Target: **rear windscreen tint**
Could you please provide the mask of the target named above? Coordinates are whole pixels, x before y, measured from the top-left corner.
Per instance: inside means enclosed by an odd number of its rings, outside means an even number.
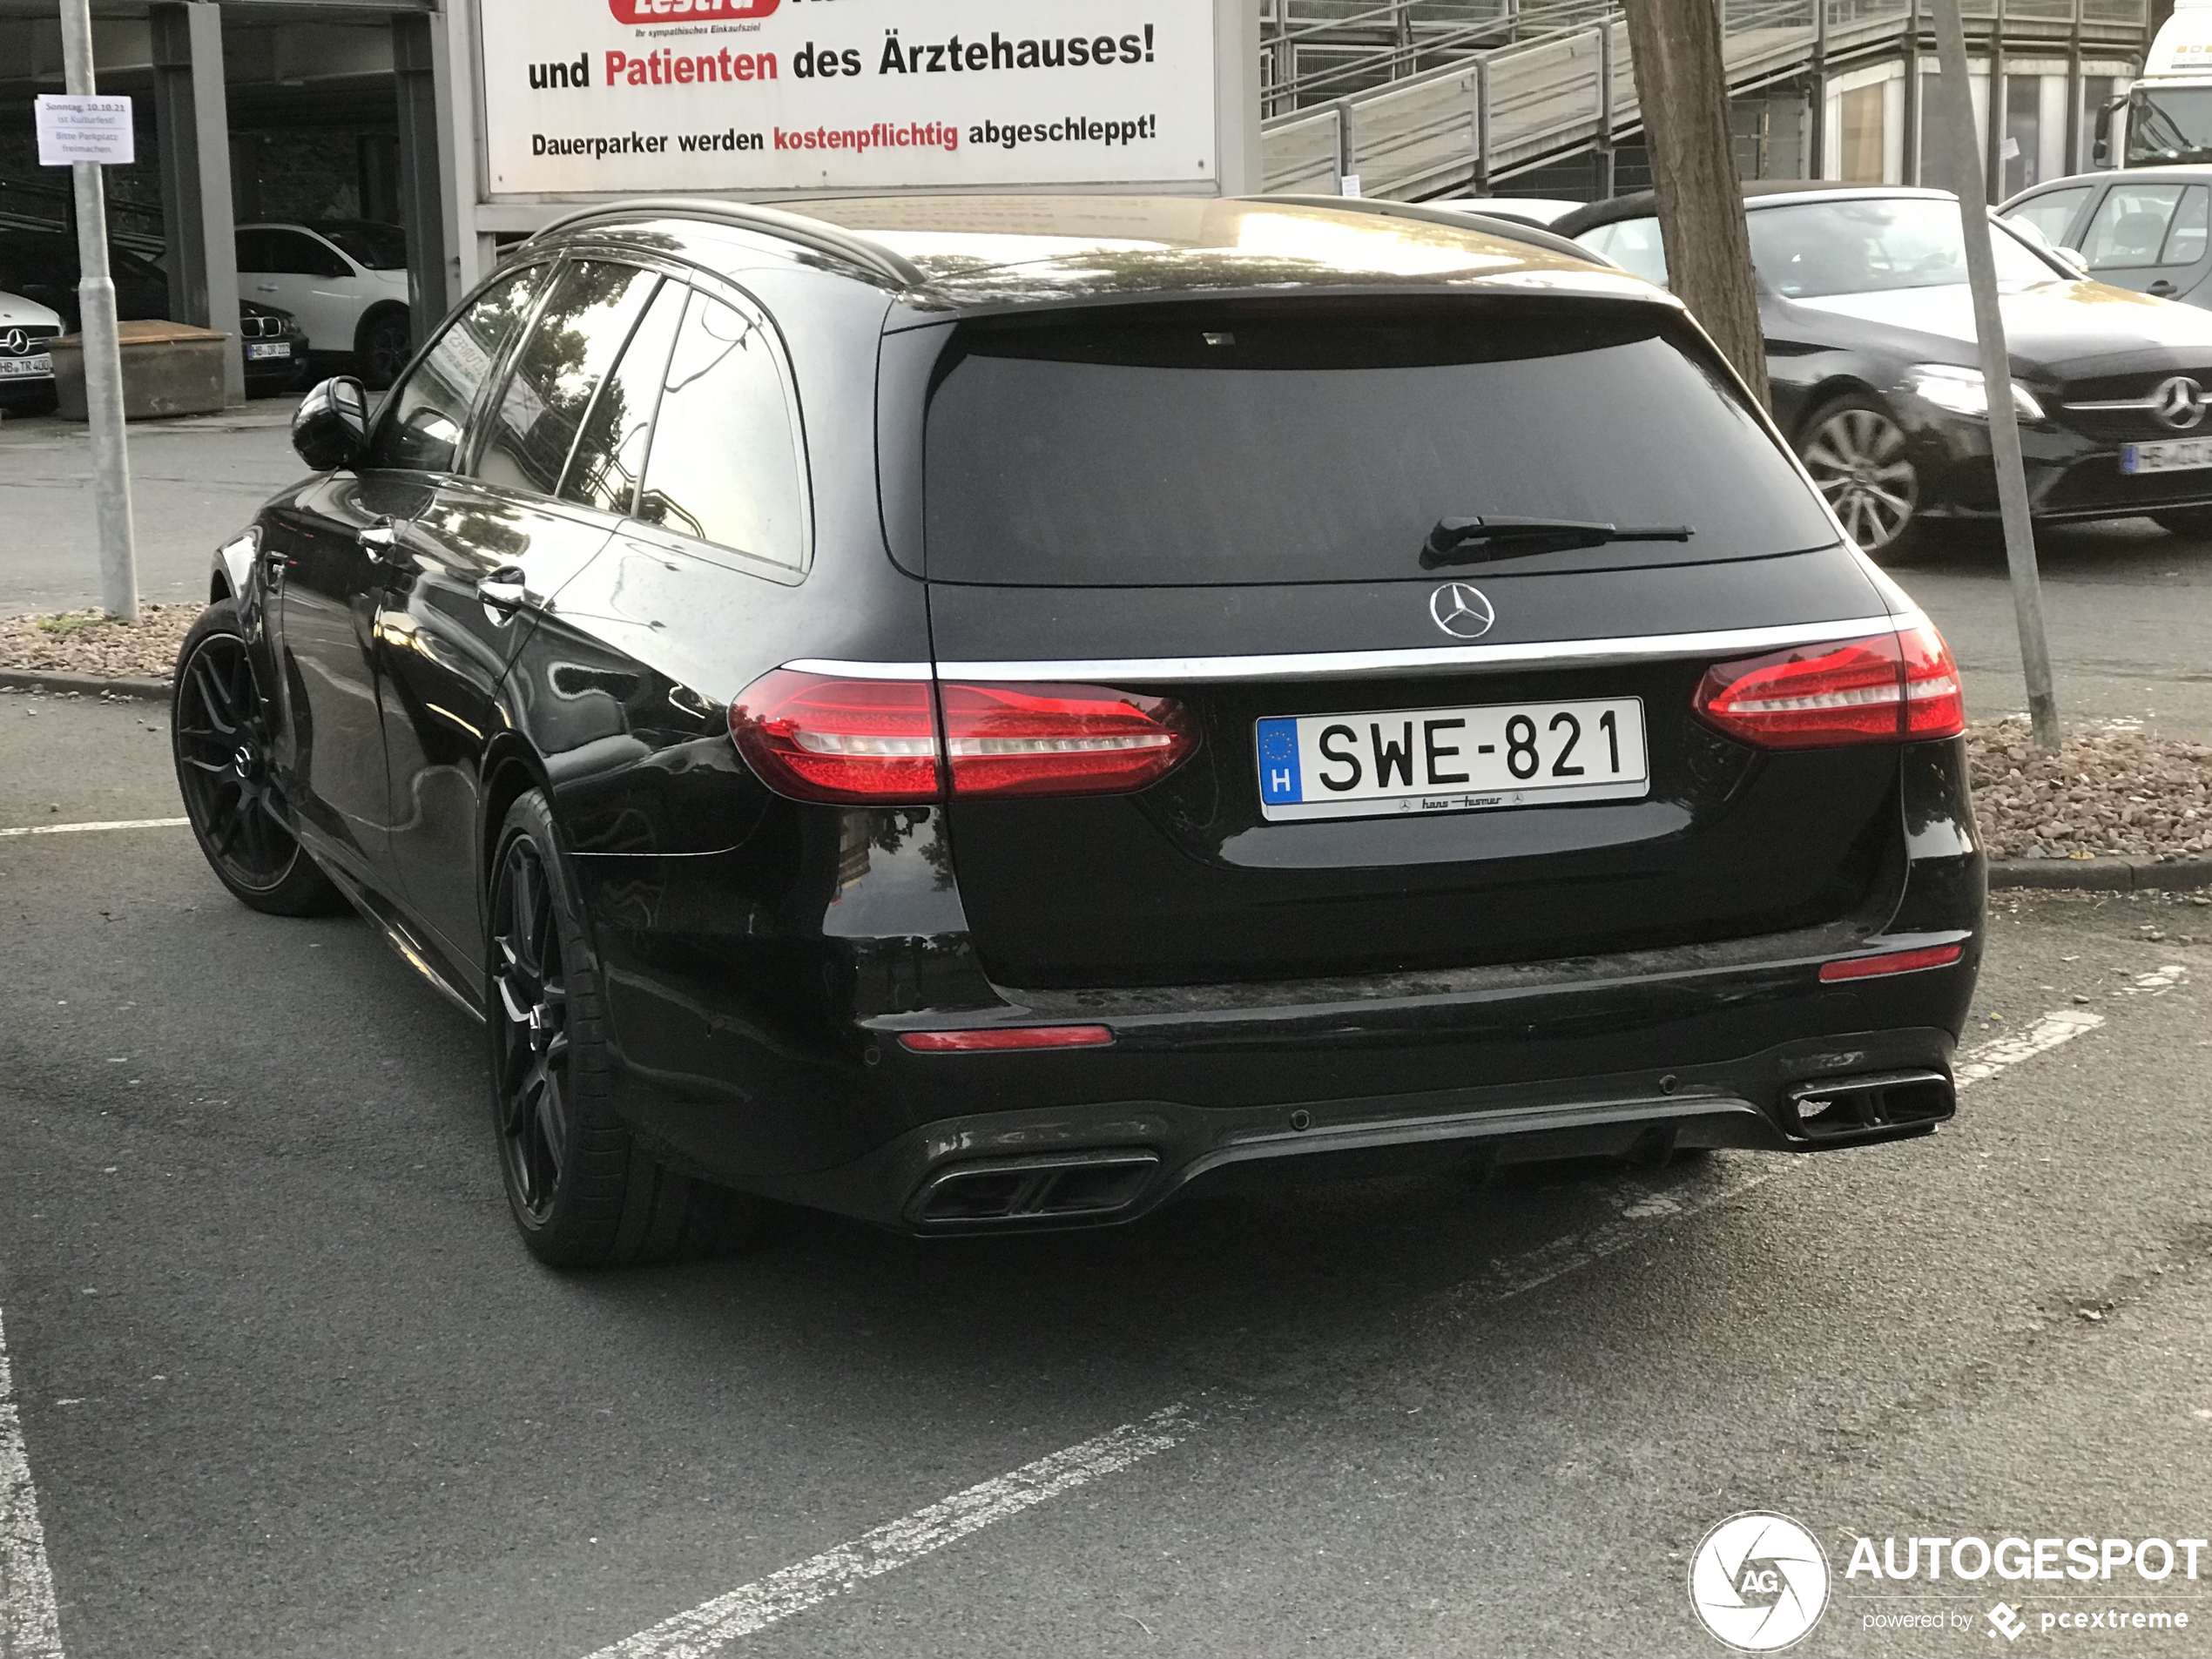
[[[1672,315],[1649,307],[1512,298],[1392,307],[1257,300],[964,326],[939,368],[927,414],[925,477],[927,573],[933,580],[1022,585],[1191,585],[1426,578],[1420,552],[1439,520],[1501,515],[1696,529],[1689,542],[1629,543],[1507,560],[1520,570],[1757,556],[1832,544],[1836,536],[1804,481]]]

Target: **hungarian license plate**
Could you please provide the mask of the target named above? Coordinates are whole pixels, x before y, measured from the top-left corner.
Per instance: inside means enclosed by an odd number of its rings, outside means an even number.
[[[1262,718],[1256,728],[1263,814],[1271,820],[1471,811],[1642,797],[1649,792],[1649,777],[1642,703],[1633,698]]]
[[[288,360],[292,355],[292,346],[287,342],[248,342],[246,347],[246,361],[260,361],[280,359]]]
[[[51,377],[52,374],[52,358],[49,353],[19,357],[0,358],[0,378],[34,377]]]
[[[2121,471],[2132,475],[2212,468],[2212,437],[2124,444],[2121,453]]]

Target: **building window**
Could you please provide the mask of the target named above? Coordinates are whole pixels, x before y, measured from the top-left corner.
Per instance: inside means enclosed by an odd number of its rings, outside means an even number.
[[[1841,180],[1851,183],[1874,184],[1885,183],[1885,133],[1887,83],[1882,82],[1843,92],[1840,96]]]
[[[2041,78],[2037,76],[2006,77],[2006,133],[2008,152],[2003,157],[2001,196],[2007,198],[2040,181]]]

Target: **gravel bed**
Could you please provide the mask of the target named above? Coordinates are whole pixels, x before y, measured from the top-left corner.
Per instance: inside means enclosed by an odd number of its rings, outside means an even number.
[[[97,610],[40,617],[0,617],[0,669],[86,675],[104,678],[171,678],[183,639],[203,607],[194,605],[145,604],[137,624],[125,624]]]
[[[2212,851],[2212,745],[2157,738],[2128,727],[2082,728],[2069,732],[2060,754],[2047,757],[2033,746],[2024,716],[1973,727],[1967,735],[1977,816],[1992,858],[2082,858],[2106,854],[2149,860],[2201,857]]]

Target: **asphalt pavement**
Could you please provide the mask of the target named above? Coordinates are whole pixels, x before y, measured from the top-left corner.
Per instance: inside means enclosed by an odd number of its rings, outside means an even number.
[[[297,398],[258,399],[221,415],[132,423],[127,429],[140,596],[161,604],[205,598],[213,550],[237,534],[267,497],[305,474],[289,443],[288,427]],[[4,536],[0,536],[0,615],[92,608],[102,601],[94,523],[93,474],[86,427],[50,415],[0,421],[0,495],[8,510]]]
[[[1798,1159],[1728,1153],[1657,1172],[1548,1166],[1480,1186],[1455,1177],[1204,1190],[1132,1229],[1057,1238],[918,1244],[803,1214],[729,1261],[574,1277],[539,1268],[512,1238],[493,1159],[478,1031],[356,922],[264,919],[225,896],[180,828],[0,836],[0,1314],[63,1650],[94,1656],[583,1656],[941,1654],[1695,1654],[1723,1652],[1691,1618],[1685,1564],[1709,1527],[1746,1507],[1793,1514],[1825,1544],[1835,1599],[1804,1652],[1989,1654],[2000,1597],[2029,1621],[2023,1654],[2203,1653],[2195,1630],[2042,1632],[2040,1615],[2117,1605],[2212,1617],[2206,1581],[1883,1584],[1844,1575],[1857,1536],[2204,1537],[2212,1533],[2212,907],[2182,899],[2019,895],[2001,902],[1971,1041],[1985,1070],[1941,1135],[1910,1144]],[[175,816],[158,719],[142,706],[0,695],[0,830]],[[1966,1628],[1906,1635],[1869,1620],[1932,1607]],[[664,1622],[704,1606],[694,1644]]]

